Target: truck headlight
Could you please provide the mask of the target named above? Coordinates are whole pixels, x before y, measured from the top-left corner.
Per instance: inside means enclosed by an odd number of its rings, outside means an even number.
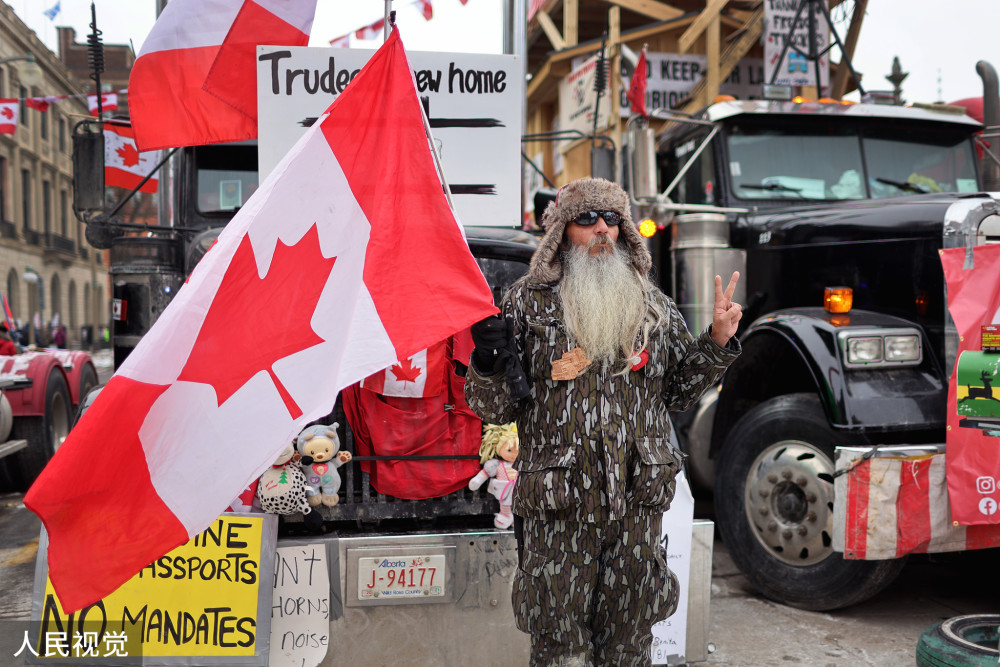
[[[883,338],[875,336],[876,337],[849,337],[847,340],[847,359],[849,364],[866,364],[883,361]]]
[[[901,329],[855,329],[838,331],[838,337],[844,358],[845,368],[856,368],[914,366],[922,363],[922,343],[920,335],[916,330]]]
[[[885,337],[885,361],[896,362],[916,361],[920,359],[921,351],[920,338],[916,335],[894,335]]]

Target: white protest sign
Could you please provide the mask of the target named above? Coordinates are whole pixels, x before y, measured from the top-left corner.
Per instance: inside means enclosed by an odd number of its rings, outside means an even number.
[[[512,55],[408,52],[409,60],[453,197],[459,222],[470,225],[514,227],[521,225],[521,152],[523,80],[519,58]],[[315,119],[321,115],[375,52],[359,49],[257,46],[259,178],[264,179]]]
[[[595,88],[595,78],[597,70],[597,55],[594,55],[572,70],[559,84],[559,127],[561,131],[574,130],[590,136],[594,131],[594,115],[596,106],[598,115],[596,128],[599,131],[607,127],[610,117],[610,102],[609,87],[603,91],[598,104],[597,94]]]
[[[819,81],[818,85],[815,62],[806,57],[810,50],[810,3],[806,0],[765,0],[764,39],[765,83],[798,86],[818,86],[822,88],[829,85],[829,55],[825,53],[819,57]],[[817,7],[814,22],[816,28],[813,47],[816,53],[822,53],[829,42],[829,25]],[[786,40],[790,40],[801,52],[789,47],[781,58]],[[778,74],[772,82],[775,70]]]
[[[694,524],[694,503],[692,494],[685,474],[677,474],[675,494],[668,511],[663,514],[662,535],[667,541],[667,564],[678,580],[680,588],[679,600],[676,613],[653,626],[652,665],[679,664],[685,656],[690,578],[692,539]]]
[[[272,598],[269,667],[317,667],[326,656],[330,639],[330,588],[329,567],[325,543],[315,543],[276,548],[274,589]]]
[[[707,57],[702,55],[663,53],[647,53],[647,77],[646,104],[647,110],[674,108],[687,96],[704,76],[707,68]],[[763,77],[763,60],[759,58],[745,58],[740,60],[725,81],[720,84],[719,92],[743,100],[761,98]],[[622,116],[627,117],[632,113],[627,95],[631,82],[631,77],[624,77],[625,82],[620,91],[620,107]]]

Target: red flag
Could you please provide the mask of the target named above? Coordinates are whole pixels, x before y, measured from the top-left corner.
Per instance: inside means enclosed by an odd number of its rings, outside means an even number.
[[[14,99],[0,99],[0,134],[14,134],[17,127],[19,107],[18,100]]]
[[[102,93],[100,97],[101,101],[101,110],[104,112],[113,111],[118,109],[117,100],[117,93]],[[98,113],[98,96],[95,94],[89,94],[87,97],[89,111],[96,116]]]
[[[340,48],[349,48],[350,44],[350,33],[333,39],[331,39],[329,43],[331,47]]]
[[[417,0],[416,4],[419,10],[424,18],[429,21],[433,18],[433,9],[431,0]]]
[[[131,128],[124,126],[107,123],[104,127],[105,147],[105,185],[131,189],[137,186],[145,176],[152,172],[158,161],[156,154],[139,152],[136,148]],[[145,182],[139,191],[152,193],[157,191],[158,179],[154,177]]]
[[[245,0],[225,38],[203,86],[204,90],[212,94],[251,117],[256,123],[257,107],[256,47],[259,44],[274,44],[294,46],[307,46],[317,0],[300,0],[294,3],[283,0]]]
[[[972,268],[966,268],[967,251],[965,247],[950,248],[939,251],[947,286],[948,308],[959,335],[956,365],[950,376],[947,411],[947,479],[953,519],[959,524],[1000,524],[1000,458],[996,454],[999,442],[995,434],[987,435],[988,427],[969,427],[977,418],[968,416],[976,402],[971,395],[971,387],[965,382],[959,387],[959,361],[963,352],[975,353],[982,350],[982,325],[1000,324],[1000,245],[980,245],[973,248]],[[960,395],[963,400],[961,410],[958,402]],[[980,401],[992,405],[992,400]]]
[[[257,136],[255,103],[256,73],[254,47],[257,43],[303,45],[308,41],[316,0],[293,2],[278,0],[217,0],[207,4],[198,0],[172,0],[159,16],[132,68],[129,81],[130,111],[138,147],[143,150],[251,139]],[[212,72],[218,57],[220,65]]]
[[[65,610],[77,610],[105,596],[152,561],[206,528],[278,455],[305,424],[329,414],[340,390],[496,312],[489,289],[444,195],[429,148],[412,73],[397,29],[235,216],[148,333],[120,367],[25,496],[25,504],[41,518],[49,534],[48,572]],[[265,346],[254,328],[242,324],[256,321],[277,323]]]
[[[361,28],[355,31],[355,37],[360,40],[369,40],[377,38],[381,35],[384,29],[385,19],[383,18],[378,20],[367,26]]]
[[[645,101],[647,84],[648,69],[647,65],[646,52],[645,47],[640,56],[632,77],[627,97],[633,112],[643,116],[649,116]]]
[[[463,488],[482,466],[477,458],[455,458],[456,455],[478,455],[482,433],[482,422],[470,409],[464,399],[464,379],[454,372],[454,361],[468,365],[472,345],[470,332],[466,329],[442,344],[442,391],[436,395],[424,397],[386,396],[354,384],[342,392],[344,409],[355,438],[356,454],[394,457],[430,455],[451,457],[431,460],[398,460],[358,461],[362,470],[369,473],[372,486],[379,492],[403,499],[419,499],[439,497]]]
[[[43,97],[34,97],[25,99],[25,105],[30,108],[35,109],[41,112],[45,112],[49,108],[50,104],[57,102],[65,98],[67,96],[45,96]]]

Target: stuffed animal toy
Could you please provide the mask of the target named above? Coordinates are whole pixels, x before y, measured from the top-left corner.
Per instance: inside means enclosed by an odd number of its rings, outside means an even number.
[[[504,425],[485,425],[480,452],[481,461],[483,465],[482,470],[470,480],[468,487],[474,491],[480,488],[485,481],[489,478],[488,492],[496,497],[500,502],[500,512],[495,515],[494,524],[497,528],[504,529],[509,528],[513,522],[512,505],[513,488],[518,474],[513,465],[519,453],[519,441],[515,423]]]
[[[317,506],[321,503],[326,506],[335,506],[339,500],[338,492],[341,484],[341,480],[338,468],[352,459],[351,452],[340,451],[340,443],[336,428],[340,425],[336,422],[329,425],[314,425],[306,428],[297,436],[296,447],[301,456],[307,484],[306,495],[308,503],[313,506]]]
[[[318,512],[313,512],[306,496],[306,478],[300,464],[300,456],[295,450],[294,446],[290,443],[277,458],[272,467],[265,471],[258,481],[256,493],[262,509],[266,512],[284,516],[302,512],[305,526],[314,532],[322,531],[323,521]]]

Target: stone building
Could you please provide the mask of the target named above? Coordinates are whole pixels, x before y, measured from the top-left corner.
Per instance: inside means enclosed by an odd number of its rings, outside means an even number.
[[[43,44],[6,3],[0,2],[0,98],[18,102],[18,119],[14,134],[0,134],[0,287],[19,326],[25,325],[30,343],[48,344],[48,333],[54,319],[66,327],[69,347],[101,343],[101,333],[109,326],[110,292],[106,252],[93,249],[85,239],[84,227],[73,214],[72,137],[75,125],[89,116],[86,94],[94,89],[84,70],[75,73]],[[106,47],[106,64],[113,65],[106,80],[114,90],[127,87],[128,70],[135,58],[129,46]],[[86,63],[86,45],[73,44],[73,29],[62,28],[59,35],[61,56],[78,66],[81,49]],[[44,112],[27,104],[28,97],[68,96],[50,103]]]

